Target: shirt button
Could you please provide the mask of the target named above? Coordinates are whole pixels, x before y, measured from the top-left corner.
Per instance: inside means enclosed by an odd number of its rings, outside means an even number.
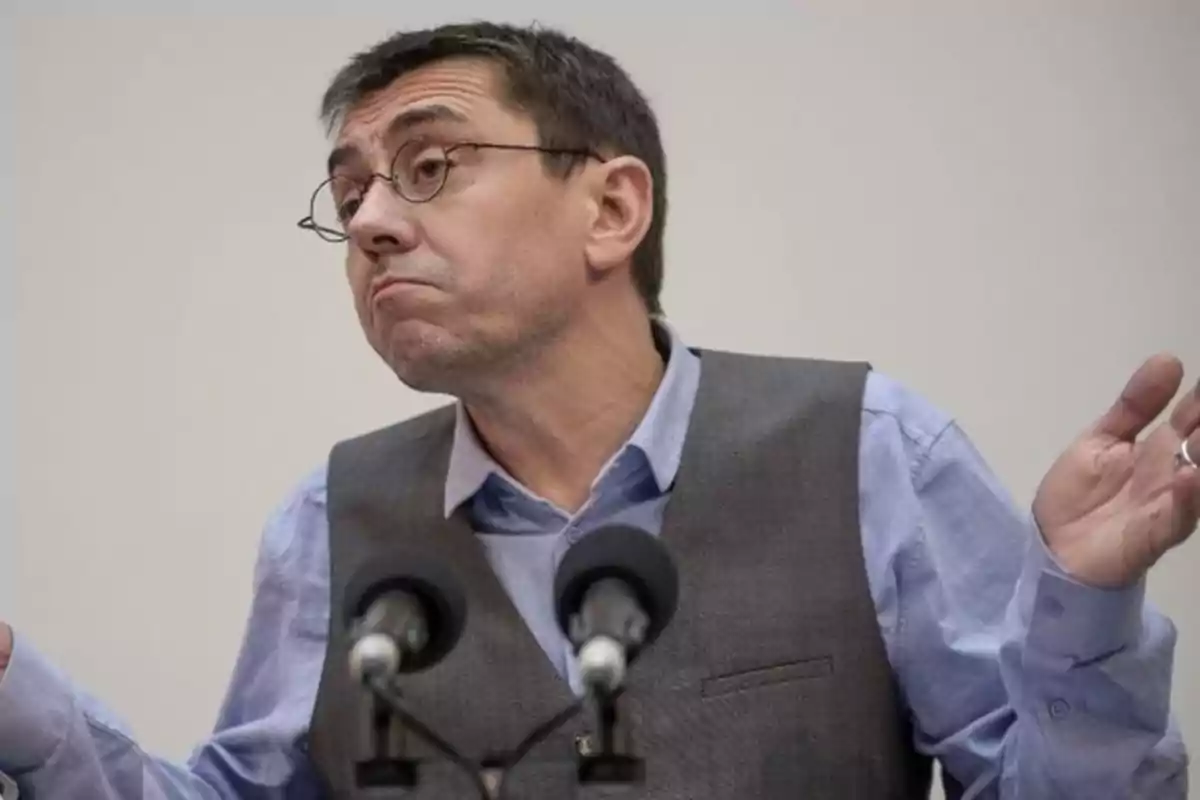
[[[572,545],[579,541],[583,535],[583,531],[578,527],[573,525],[568,528],[566,535],[566,537],[568,544]]]
[[[1049,712],[1052,719],[1061,719],[1067,716],[1070,712],[1071,708],[1069,703],[1062,699],[1056,699],[1049,705]]]

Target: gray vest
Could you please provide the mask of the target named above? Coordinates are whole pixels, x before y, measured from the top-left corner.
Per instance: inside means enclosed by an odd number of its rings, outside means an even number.
[[[588,746],[589,717],[574,718],[525,755],[505,780],[503,797],[512,800],[614,797],[696,800],[923,798],[930,792],[931,762],[915,753],[905,712],[900,705],[866,580],[858,512],[858,452],[866,365],[702,352],[701,380],[680,467],[660,534],[680,569],[679,607],[664,635],[635,662],[621,706],[637,754],[646,760],[645,782],[636,790],[576,785],[577,754]],[[514,608],[462,514],[444,518],[441,503],[456,415],[448,407],[335,446],[328,475],[332,608],[328,651],[309,736],[309,752],[332,798],[473,798],[480,792],[458,768],[413,738],[408,749],[424,760],[417,790],[358,792],[351,765],[365,753],[364,694],[346,674],[348,637],[339,612],[346,583],[358,565],[401,542],[453,564],[467,591],[468,620],[460,643],[441,664],[402,680],[409,710],[474,761],[503,763],[534,726],[553,717],[576,700]]]

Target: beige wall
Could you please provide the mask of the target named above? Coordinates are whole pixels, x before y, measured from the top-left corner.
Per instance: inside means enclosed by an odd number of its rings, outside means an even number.
[[[11,607],[11,588],[8,580],[15,526],[15,432],[13,384],[15,379],[14,371],[15,327],[14,321],[15,303],[13,256],[13,215],[15,188],[12,181],[15,162],[12,144],[15,95],[13,89],[15,36],[6,16],[0,16],[0,108],[8,110],[0,115],[0,174],[0,614]]]
[[[691,343],[768,352],[868,358],[956,414],[1022,503],[1056,452],[1107,404],[1141,357],[1164,348],[1185,357],[1193,381],[1200,364],[1200,3],[1040,4],[1002,12],[1003,4],[918,4],[870,14],[842,5],[753,7],[682,20],[664,13],[591,15],[527,1],[504,5],[518,21],[540,14],[615,52],[647,90],[660,113],[672,169],[666,309]],[[339,439],[438,403],[398,386],[362,343],[341,277],[338,252],[293,227],[322,171],[323,141],[313,115],[324,82],[345,57],[397,27],[488,13],[491,4],[446,3],[437,11],[406,11],[376,18],[54,18],[19,22],[17,51],[16,366],[15,531],[8,533],[9,617],[79,681],[130,720],[149,749],[181,758],[211,725],[239,643],[259,528],[272,504]],[[1180,635],[1175,703],[1192,747],[1200,746],[1199,542],[1193,542],[1155,570],[1150,595],[1177,619]]]

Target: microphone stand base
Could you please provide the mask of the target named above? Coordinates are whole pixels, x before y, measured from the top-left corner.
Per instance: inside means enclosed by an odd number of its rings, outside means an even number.
[[[578,763],[577,775],[580,785],[601,784],[640,785],[645,781],[645,766],[643,760],[633,756],[611,753],[591,756],[580,756]]]
[[[360,788],[398,787],[415,788],[418,784],[418,765],[416,761],[405,759],[374,758],[356,763],[355,768],[356,785]]]

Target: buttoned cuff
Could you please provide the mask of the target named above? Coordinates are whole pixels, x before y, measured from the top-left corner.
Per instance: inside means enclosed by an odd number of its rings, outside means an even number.
[[[73,690],[65,676],[37,652],[27,640],[14,631],[14,648],[10,662],[0,681],[0,769],[15,776],[44,766],[67,735],[75,705]]]
[[[1024,590],[1029,592],[1026,608],[1028,626],[1025,652],[1056,661],[1065,660],[1067,669],[1081,662],[1093,662],[1136,645],[1140,636],[1145,598],[1145,578],[1126,588],[1106,589],[1093,587],[1074,579],[1054,558],[1035,524],[1033,542],[1028,553],[1022,582]]]

